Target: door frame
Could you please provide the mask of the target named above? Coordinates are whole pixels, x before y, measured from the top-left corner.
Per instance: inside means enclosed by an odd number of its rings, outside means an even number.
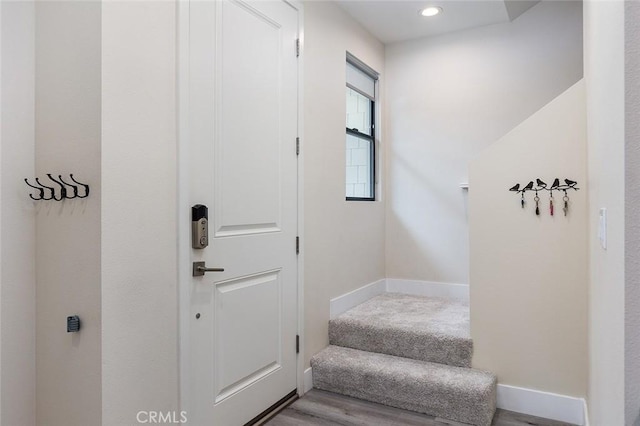
[[[191,399],[190,391],[190,297],[189,287],[192,277],[190,237],[191,233],[189,201],[190,182],[189,163],[189,61],[190,29],[189,18],[190,0],[176,0],[176,27],[177,41],[176,46],[177,130],[177,221],[176,227],[178,260],[177,277],[178,321],[178,369],[179,379],[178,400],[179,410],[185,410],[188,419]],[[303,82],[304,58],[304,6],[301,0],[282,0],[298,11],[298,35],[300,42],[298,62],[298,83],[297,92],[298,107],[297,116],[300,147],[297,163],[297,233],[301,242],[301,249],[297,259],[297,331],[300,341],[296,364],[297,380],[297,392],[300,397],[304,392],[304,349],[305,345],[304,324],[304,249],[304,168],[304,113],[304,86]]]

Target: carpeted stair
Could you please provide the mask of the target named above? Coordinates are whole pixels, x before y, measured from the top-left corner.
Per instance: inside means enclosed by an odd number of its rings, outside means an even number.
[[[451,300],[388,293],[373,298],[330,321],[329,328],[330,346],[312,358],[313,384],[316,388],[387,405],[419,412],[454,421],[479,426],[489,426],[496,408],[496,377],[492,373],[471,369],[472,343],[469,333],[469,305]]]
[[[421,297],[403,294],[387,293],[376,297],[350,310],[329,322],[329,334],[330,344],[368,351],[462,367],[470,367],[473,351],[473,346],[469,329],[469,309],[468,304],[445,299]]]

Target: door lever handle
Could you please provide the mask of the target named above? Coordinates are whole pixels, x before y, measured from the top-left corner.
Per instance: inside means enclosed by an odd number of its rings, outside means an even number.
[[[197,276],[201,276],[205,275],[206,272],[224,272],[224,268],[209,268],[205,266],[205,262],[203,261],[199,261],[197,262],[193,262],[192,275],[192,276],[196,277]]]

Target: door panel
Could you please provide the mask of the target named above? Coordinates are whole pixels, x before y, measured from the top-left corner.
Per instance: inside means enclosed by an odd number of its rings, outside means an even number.
[[[217,99],[218,133],[216,140],[216,180],[217,184],[215,236],[223,236],[278,231],[280,221],[281,191],[280,185],[281,173],[279,161],[282,141],[282,131],[279,116],[282,111],[282,80],[283,38],[286,34],[280,25],[262,12],[245,3],[222,2],[222,18],[218,25],[217,74],[221,77],[216,81],[219,95]]]
[[[265,0],[250,1],[218,0],[214,1],[191,1],[190,6],[189,99],[190,203],[209,206],[209,247],[191,252],[191,261],[205,261],[208,267],[223,267],[225,272],[209,272],[190,281],[190,393],[192,401],[187,401],[189,425],[241,426],[296,388],[297,268],[295,241],[297,230],[297,157],[294,149],[297,132],[297,62],[295,44],[297,37],[298,11],[285,2]]]
[[[281,290],[280,271],[273,271],[251,276],[216,283],[216,321],[217,343],[214,358],[217,365],[216,371],[218,372],[216,403],[261,379],[281,367],[281,327],[280,308]],[[245,321],[245,318],[258,317],[259,321]]]

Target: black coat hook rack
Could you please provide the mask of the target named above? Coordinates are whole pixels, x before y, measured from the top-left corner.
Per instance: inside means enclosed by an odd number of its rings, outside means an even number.
[[[561,191],[565,194],[562,199],[564,205],[563,208],[564,215],[567,216],[569,209],[569,200],[568,191],[572,190],[576,191],[581,189],[577,187],[577,182],[570,179],[564,179],[564,184],[561,184],[559,178],[555,178],[553,182],[550,186],[545,182],[538,178],[534,181],[530,181],[527,185],[523,187],[518,183],[511,187],[509,191],[515,192],[521,194],[521,207],[525,208],[526,202],[524,193],[533,191],[535,193],[534,200],[536,208],[535,209],[535,214],[540,216],[540,201],[539,192],[545,191],[549,191],[549,212],[552,217],[554,214],[554,206],[555,201],[553,197],[553,191]]]
[[[34,195],[33,191],[28,195],[33,201],[48,200],[60,201],[77,198],[87,198],[90,192],[90,188],[88,184],[81,183],[75,179],[73,174],[68,175],[71,182],[63,180],[62,175],[57,175],[57,179],[50,173],[45,174],[53,184],[44,185],[37,176],[35,179],[35,185],[29,182],[28,178],[24,178],[24,182],[31,188],[37,191]]]

